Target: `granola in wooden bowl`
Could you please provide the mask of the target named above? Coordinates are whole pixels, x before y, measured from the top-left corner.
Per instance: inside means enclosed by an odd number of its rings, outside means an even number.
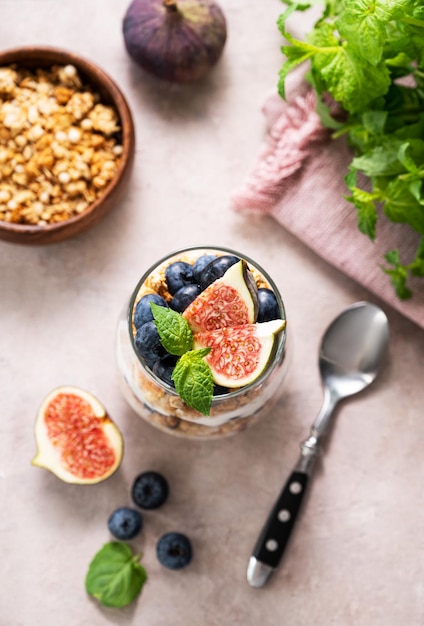
[[[0,238],[17,243],[42,244],[56,242],[78,234],[97,223],[116,203],[123,190],[130,171],[134,153],[135,135],[131,113],[123,95],[115,83],[99,68],[92,63],[71,53],[50,48],[21,48],[0,53]]]

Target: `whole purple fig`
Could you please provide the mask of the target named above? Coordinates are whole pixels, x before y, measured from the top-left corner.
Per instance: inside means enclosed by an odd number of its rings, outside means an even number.
[[[130,56],[145,70],[162,79],[182,83],[198,79],[205,75],[215,64],[221,55],[226,40],[227,32],[225,16],[214,0],[133,0],[126,13],[123,23],[123,31],[126,48]]]

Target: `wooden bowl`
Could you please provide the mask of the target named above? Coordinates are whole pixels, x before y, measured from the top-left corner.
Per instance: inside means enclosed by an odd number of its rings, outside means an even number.
[[[102,70],[93,63],[71,52],[49,47],[23,47],[0,52],[0,67],[12,65],[29,69],[48,68],[54,65],[73,65],[78,71],[83,83],[87,84],[100,95],[100,103],[114,107],[120,119],[123,150],[117,172],[99,197],[82,213],[61,222],[39,226],[13,223],[0,220],[0,239],[15,243],[26,244],[46,244],[58,242],[77,235],[97,224],[111,209],[117,205],[126,187],[126,183],[131,170],[135,149],[135,131],[131,112],[124,96],[113,80]]]

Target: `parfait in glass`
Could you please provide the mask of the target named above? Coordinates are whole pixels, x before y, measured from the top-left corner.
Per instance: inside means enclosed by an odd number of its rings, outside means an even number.
[[[117,336],[117,355],[119,375],[122,390],[131,407],[142,417],[155,426],[172,434],[194,438],[217,438],[241,431],[267,413],[279,397],[286,372],[287,324],[284,304],[276,285],[264,269],[248,257],[228,248],[199,246],[177,251],[158,261],[144,273],[133,291],[118,323]]]

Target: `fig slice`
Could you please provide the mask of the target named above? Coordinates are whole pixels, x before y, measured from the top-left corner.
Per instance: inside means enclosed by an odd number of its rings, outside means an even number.
[[[227,327],[194,334],[194,349],[210,347],[210,352],[204,358],[211,368],[214,382],[219,385],[230,388],[238,388],[254,382],[266,368],[272,355],[278,333],[284,329],[286,324],[285,320],[280,319],[261,323],[240,325],[235,327]]]
[[[103,405],[92,394],[77,387],[65,386],[54,389],[46,396],[38,411],[35,426],[35,435],[37,446],[37,453],[32,461],[32,465],[47,469],[65,482],[79,484],[97,484],[110,476],[119,468],[123,454],[123,440],[119,429],[107,414]]]
[[[246,262],[242,260],[230,267],[223,276],[212,283],[185,309],[183,315],[188,322],[193,332],[210,331],[225,327],[236,326],[256,322],[258,307],[257,286]]]

